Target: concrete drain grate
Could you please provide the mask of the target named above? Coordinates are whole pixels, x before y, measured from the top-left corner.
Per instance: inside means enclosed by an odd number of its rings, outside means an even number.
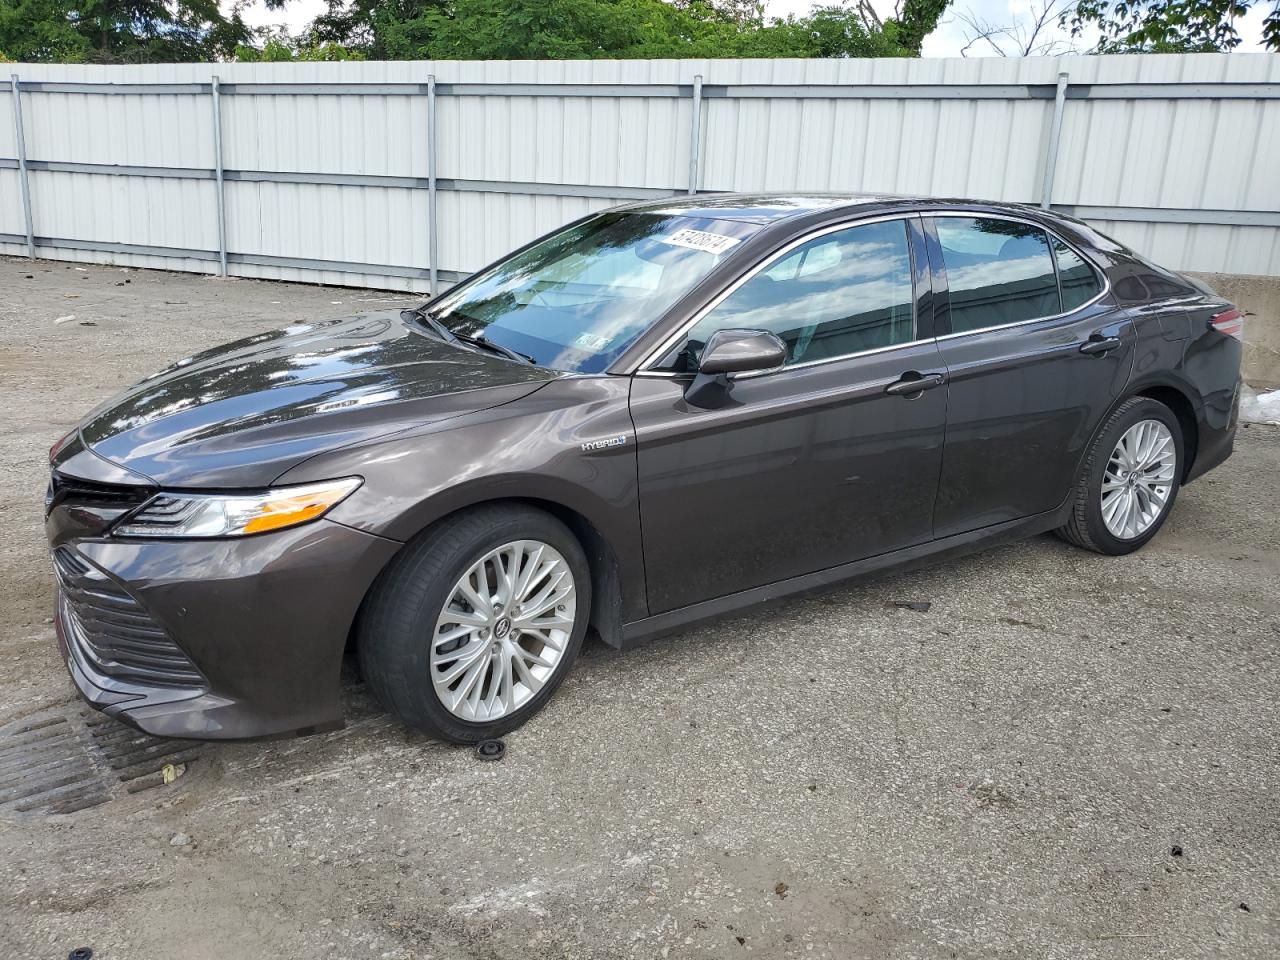
[[[200,744],[195,741],[158,739],[89,709],[74,705],[40,712],[0,727],[0,809],[27,814],[65,814],[92,807],[165,783],[164,767],[171,764],[178,775],[198,756]]]

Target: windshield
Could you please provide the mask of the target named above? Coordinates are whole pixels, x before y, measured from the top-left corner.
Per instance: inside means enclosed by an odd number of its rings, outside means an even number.
[[[751,223],[650,212],[608,212],[554,234],[459,286],[434,304],[431,313],[457,336],[488,340],[533,360],[536,364],[571,372],[595,373],[605,370],[636,338],[759,226]]]

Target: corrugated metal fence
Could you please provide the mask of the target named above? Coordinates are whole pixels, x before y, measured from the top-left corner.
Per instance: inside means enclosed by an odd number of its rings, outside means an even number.
[[[237,275],[422,290],[454,281],[518,244],[586,212],[629,199],[718,190],[826,191],[970,197],[1042,204],[1077,215],[1175,269],[1280,276],[1280,55],[1232,54],[960,60],[444,62],[134,66],[8,65],[13,78],[0,89],[0,252]]]

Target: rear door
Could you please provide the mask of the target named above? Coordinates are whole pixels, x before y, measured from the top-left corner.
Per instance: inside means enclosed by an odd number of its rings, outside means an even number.
[[[928,265],[919,218],[909,217],[829,229],[780,253],[711,307],[670,345],[668,353],[634,378],[630,403],[636,436],[646,575],[652,614],[812,572],[929,540],[947,405],[940,357],[930,329]],[[778,370],[735,377],[728,402],[712,410],[689,405],[683,398],[700,349],[714,330],[743,327],[773,331],[788,345],[788,363]],[[929,389],[890,389],[901,380],[925,377]]]
[[[1058,508],[1072,486],[1080,459],[1100,420],[1126,382],[1133,363],[1134,339],[1132,324],[1104,293],[1103,276],[1069,245],[1032,222],[967,214],[937,215],[925,222],[940,305],[938,344],[947,369],[949,406],[944,453],[934,520],[934,535],[939,538]]]

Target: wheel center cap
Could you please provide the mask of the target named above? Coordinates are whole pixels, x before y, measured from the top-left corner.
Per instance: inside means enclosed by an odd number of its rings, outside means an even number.
[[[494,627],[494,635],[497,640],[505,639],[510,632],[512,626],[510,618],[502,617],[497,622]]]

